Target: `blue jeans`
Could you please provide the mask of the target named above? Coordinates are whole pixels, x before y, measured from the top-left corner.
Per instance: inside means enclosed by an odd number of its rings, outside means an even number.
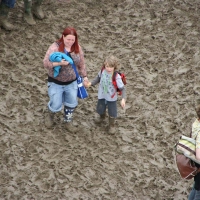
[[[195,190],[195,188],[193,187],[189,195],[188,200],[200,200],[200,190]]]
[[[76,80],[71,83],[67,85],[59,85],[55,83],[51,82],[48,82],[48,93],[50,100],[48,103],[48,107],[50,111],[54,112],[58,112],[62,110],[62,105],[66,106],[70,108],[75,108],[78,104],[77,97],[78,85],[77,87],[77,82]]]
[[[9,7],[9,8],[13,8],[15,4],[16,1],[14,0],[1,0],[1,4],[2,3]]]

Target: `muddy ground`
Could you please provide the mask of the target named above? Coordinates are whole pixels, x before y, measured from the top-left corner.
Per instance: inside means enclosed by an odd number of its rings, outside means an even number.
[[[0,139],[0,199],[5,200],[126,200],[186,200],[194,180],[184,181],[179,177],[174,160],[173,146],[181,134],[190,135],[191,125],[195,118],[194,106],[199,98],[200,91],[199,78],[199,70],[200,25],[199,21],[200,11],[200,2],[193,0],[113,0],[47,0],[42,3],[46,15],[44,20],[37,20],[36,26],[29,26],[23,20],[23,1],[18,1],[15,8],[11,10],[9,19],[17,27],[16,31],[10,32],[0,29],[0,64],[1,70],[0,77],[1,81],[0,94],[0,122],[1,126]],[[55,128],[47,129],[44,125],[44,117],[48,100],[46,79],[47,75],[42,62],[47,49],[51,43],[60,37],[63,29],[68,26],[72,26],[76,28],[79,35],[79,41],[85,53],[85,58],[89,80],[93,79],[101,67],[103,60],[108,53],[112,53],[121,59],[121,69],[127,76],[127,100],[126,109],[122,110],[119,105],[119,116],[116,122],[117,130],[116,135],[109,135],[106,131],[107,123],[99,127],[94,122],[97,97],[97,87],[87,89],[90,97],[85,100],[80,100],[74,116],[74,125],[80,129],[75,135],[67,132],[64,125],[61,112],[57,114]]]

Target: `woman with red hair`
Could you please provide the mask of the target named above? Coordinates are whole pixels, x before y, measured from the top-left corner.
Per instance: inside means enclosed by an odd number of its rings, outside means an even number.
[[[53,119],[56,112],[62,111],[62,107],[64,104],[64,121],[66,125],[67,130],[71,132],[75,132],[77,128],[73,126],[72,121],[73,114],[74,110],[78,104],[77,97],[77,92],[78,88],[76,79],[76,75],[72,67],[67,60],[63,60],[60,62],[53,62],[49,59],[51,54],[55,52],[60,52],[68,54],[73,60],[76,66],[79,73],[85,80],[89,80],[87,78],[87,74],[84,59],[84,54],[82,49],[78,42],[78,37],[77,33],[75,29],[71,27],[64,28],[64,30],[60,39],[52,44],[50,46],[47,51],[43,61],[44,66],[47,70],[48,76],[48,96],[49,94],[48,111],[49,111],[45,119],[45,123],[48,128],[52,127],[54,123]],[[54,71],[54,67],[61,66],[59,73],[55,78]]]

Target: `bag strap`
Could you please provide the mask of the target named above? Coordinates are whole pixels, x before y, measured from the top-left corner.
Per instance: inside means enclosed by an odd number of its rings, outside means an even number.
[[[76,75],[77,80],[79,76],[78,72],[74,63],[74,60],[72,65],[71,65],[74,70],[74,71]],[[64,49],[65,54],[68,55],[73,61],[73,59],[70,54],[69,51],[68,53],[66,49]]]

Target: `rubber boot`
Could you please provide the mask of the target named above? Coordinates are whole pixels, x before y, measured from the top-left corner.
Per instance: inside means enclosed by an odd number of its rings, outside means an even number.
[[[93,121],[95,121],[95,123],[100,124],[103,122],[106,116],[106,113],[99,115],[99,117]]]
[[[55,113],[54,113],[50,111],[49,110],[47,114],[46,112],[45,123],[45,124],[47,128],[51,128],[54,124],[54,119]]]
[[[69,132],[74,133],[78,130],[77,129],[73,124],[72,119],[73,121],[73,116],[74,108],[70,108],[66,106],[64,106],[64,121],[66,124],[66,128]]]
[[[108,133],[111,134],[115,134],[116,133],[115,124],[115,118],[114,117],[110,117],[109,115],[109,122]]]
[[[4,4],[5,3],[0,3],[0,26],[4,29],[8,31],[14,30],[16,28],[10,23],[9,23],[8,19],[9,9],[11,9]]]
[[[30,25],[35,25],[36,23],[33,17],[32,12],[32,0],[24,0],[24,20]]]
[[[43,1],[44,0],[35,0],[35,3],[33,4],[32,11],[35,16],[39,19],[43,19],[44,17],[44,13],[41,7],[41,5]]]

